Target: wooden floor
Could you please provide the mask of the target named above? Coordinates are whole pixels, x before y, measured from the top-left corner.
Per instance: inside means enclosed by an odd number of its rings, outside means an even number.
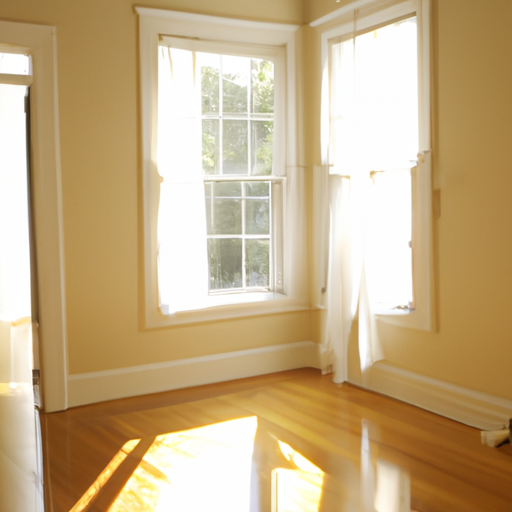
[[[402,403],[347,385],[337,386],[316,370],[304,369],[230,382],[92,405],[63,412],[43,415],[46,512],[91,511],[264,512],[331,512],[476,511],[489,512],[512,511],[512,453],[509,447],[494,449],[481,445],[479,431]]]

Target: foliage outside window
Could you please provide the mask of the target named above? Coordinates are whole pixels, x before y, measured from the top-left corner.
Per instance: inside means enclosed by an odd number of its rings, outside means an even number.
[[[259,22],[137,7],[140,23],[140,54],[143,184],[144,284],[145,325],[150,328],[208,320],[308,309],[307,261],[304,170],[297,165],[297,139],[295,65],[295,25]]]
[[[207,226],[209,271],[209,292],[216,291],[258,289],[269,290],[273,287],[272,276],[271,181],[249,181],[250,177],[271,175],[273,170],[274,94],[274,64],[268,60],[216,54],[198,53],[201,76],[202,143],[202,164],[205,177],[206,222]],[[222,181],[223,177],[236,177],[240,177],[240,181]],[[215,176],[218,181],[208,180],[208,176]]]

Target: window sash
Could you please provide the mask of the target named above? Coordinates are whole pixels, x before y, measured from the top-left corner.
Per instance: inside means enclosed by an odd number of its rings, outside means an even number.
[[[144,316],[146,329],[197,322],[308,309],[306,244],[305,237],[306,221],[303,206],[305,198],[305,176],[303,170],[297,167],[297,131],[295,63],[295,33],[300,27],[296,25],[273,23],[265,23],[141,7],[136,7],[139,18],[140,71],[142,156],[144,275]],[[261,40],[275,53],[275,100],[275,137],[279,142],[281,151],[274,158],[275,174],[286,179],[274,186],[282,186],[282,193],[277,195],[276,207],[283,211],[283,224],[276,238],[281,245],[283,264],[276,280],[276,291],[265,293],[245,293],[233,294],[232,300],[228,300],[228,294],[218,297],[209,296],[209,305],[200,310],[185,311],[170,315],[159,309],[157,277],[157,209],[161,179],[156,167],[156,148],[158,101],[157,67],[158,59],[158,48],[163,36],[170,34],[184,39],[219,42],[240,47],[244,45],[261,48]],[[282,279],[286,271],[286,288]]]
[[[171,240],[175,242],[175,246],[180,246],[179,240],[186,242],[184,248],[194,239],[203,237],[194,230],[194,235],[183,238],[184,234],[178,239],[168,238],[170,233],[177,235],[181,232],[172,227],[173,222],[169,217],[176,216],[177,212],[171,213],[172,209],[164,213],[164,208],[172,201],[177,201],[178,197],[172,192],[167,192],[160,201],[159,225],[165,226],[159,229],[159,287],[161,295],[161,307],[162,311],[176,312],[202,309],[208,307],[209,299],[213,291],[216,296],[222,295],[223,290],[215,289],[210,289],[209,279],[205,279],[205,291],[200,282],[201,278],[197,274],[194,279],[195,284],[189,289],[183,276],[187,275],[192,276],[194,273],[187,258],[177,257],[171,257],[173,249]],[[205,174],[200,166],[203,183],[228,181],[235,182],[268,181],[272,184],[269,198],[270,206],[269,218],[270,230],[268,237],[271,246],[269,250],[269,282],[267,287],[253,287],[247,286],[246,240],[255,239],[259,237],[241,236],[242,244],[242,287],[227,288],[226,292],[230,294],[237,291],[247,293],[276,292],[276,283],[283,283],[277,276],[283,276],[282,262],[284,257],[281,253],[283,246],[282,242],[277,240],[277,236],[282,236],[283,232],[282,226],[283,220],[282,209],[279,208],[280,202],[275,205],[273,200],[275,187],[279,185],[284,177],[275,177],[271,175],[253,176],[249,174],[231,174],[227,175]],[[164,173],[164,183],[161,188],[166,185],[168,191],[170,187],[182,185],[185,192],[187,183],[191,186],[198,186],[192,184],[197,179],[187,176],[191,170],[176,165],[167,157],[167,161],[158,158],[158,168],[160,173]],[[201,92],[199,66],[196,57],[196,49],[187,49],[187,58],[191,60],[195,75],[196,86],[196,92],[192,93],[197,99],[197,114],[191,113],[191,118],[187,120],[188,124],[195,123],[199,126],[194,133],[202,134],[202,121],[204,117],[201,111],[200,102]],[[204,259],[205,269],[198,274],[208,273],[210,250],[207,246],[209,240],[222,237],[207,235],[205,232],[204,241],[206,245],[202,250],[202,244],[197,240],[195,248],[192,252],[197,256],[199,251],[204,251],[209,256]],[[171,67],[171,83],[179,83],[178,70],[178,61],[173,65],[172,60],[172,53],[176,46],[160,47],[160,49],[170,49],[169,60]],[[173,170],[167,177],[160,164],[180,169],[177,174]],[[162,121],[166,127],[174,116],[162,111]],[[160,94],[167,96],[168,86],[162,81]],[[245,225],[245,211],[246,201],[242,199],[242,224]],[[180,121],[181,116],[188,115],[178,107],[177,120]],[[163,67],[162,72],[167,73],[165,59],[159,59]],[[276,140],[274,140],[274,155],[278,155]],[[160,136],[158,137],[163,148],[166,145]],[[275,74],[279,74],[279,66],[274,67]],[[207,220],[204,214],[204,229],[206,230]],[[249,112],[244,121],[249,122]],[[273,124],[280,124],[276,117]],[[238,238],[230,235],[222,238]],[[190,253],[192,246],[184,250]],[[247,158],[250,165],[250,151]],[[203,189],[203,209],[204,207],[204,187]],[[256,57],[252,54],[244,57]],[[181,267],[188,270],[181,272]],[[176,90],[181,90],[179,84]],[[180,266],[180,272],[175,270]],[[185,44],[184,46],[191,47],[191,45]],[[183,151],[179,148],[178,153]],[[262,239],[267,237],[258,236]],[[199,169],[192,172],[197,173]],[[197,219],[196,224],[201,221]],[[218,77],[222,81],[222,76]],[[181,101],[185,100],[181,96]],[[222,109],[219,114],[223,114]],[[179,146],[179,143],[173,145]],[[198,260],[197,264],[201,265]],[[175,135],[179,135],[174,131]],[[194,136],[191,132],[190,136]]]
[[[268,200],[269,215],[268,222],[268,233],[258,234],[253,234],[247,233],[247,209],[248,201],[257,200],[258,196],[247,196],[246,191],[245,183],[251,183],[250,179],[240,180],[241,188],[239,196],[228,196],[224,197],[216,195],[214,186],[211,189],[211,194],[212,208],[214,208],[215,199],[240,200],[240,219],[241,223],[240,230],[241,234],[207,234],[207,240],[233,240],[231,239],[241,240],[241,254],[242,260],[241,264],[242,280],[241,286],[221,289],[215,289],[211,288],[211,274],[209,284],[209,296],[213,293],[231,292],[238,291],[242,292],[249,291],[272,291],[274,288],[275,278],[274,257],[275,235],[273,227],[275,213],[272,207],[273,201],[273,192],[270,182],[268,196],[261,197]],[[268,240],[269,245],[268,274],[268,284],[265,286],[250,286],[247,282],[247,273],[249,269],[247,259],[247,240]],[[277,222],[282,223],[282,218],[278,218]],[[208,255],[211,259],[210,249],[208,249]],[[215,183],[222,183],[222,181],[212,182]],[[205,180],[205,184],[210,182]],[[213,216],[213,209],[211,215]]]

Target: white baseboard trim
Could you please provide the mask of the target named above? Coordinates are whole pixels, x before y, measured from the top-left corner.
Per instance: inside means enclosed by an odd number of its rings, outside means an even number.
[[[509,420],[512,416],[512,401],[451,384],[396,367],[386,362],[377,362],[368,371],[370,375],[366,387],[376,392],[392,397],[410,404],[482,430],[498,430],[508,425]]]
[[[249,377],[305,367],[319,368],[318,344],[308,341],[299,342],[180,360],[88,373],[76,374],[68,376],[68,406],[72,407],[115,399],[147,394]]]

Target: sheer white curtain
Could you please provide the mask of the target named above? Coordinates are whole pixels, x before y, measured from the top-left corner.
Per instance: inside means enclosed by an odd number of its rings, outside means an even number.
[[[158,218],[158,278],[160,297],[160,306],[164,314],[171,314],[179,310],[191,310],[205,307],[208,293],[208,274],[204,188],[202,167],[201,132],[200,75],[197,68],[195,52],[181,49],[160,47],[158,76],[158,171],[162,178]]]
[[[418,126],[417,49],[416,18],[397,22],[344,41],[331,43],[329,51],[330,74],[324,73],[322,121],[322,150],[324,169],[329,169],[329,200],[330,218],[329,255],[326,308],[327,314],[322,347],[325,356],[324,367],[331,365],[334,371],[334,382],[342,382],[347,379],[347,354],[349,337],[357,312],[359,317],[359,352],[362,372],[383,356],[376,335],[372,289],[376,289],[378,278],[372,271],[374,255],[368,249],[368,231],[372,182],[371,172],[413,167],[418,151]],[[328,90],[329,101],[324,100]],[[328,128],[329,136],[324,133]]]

